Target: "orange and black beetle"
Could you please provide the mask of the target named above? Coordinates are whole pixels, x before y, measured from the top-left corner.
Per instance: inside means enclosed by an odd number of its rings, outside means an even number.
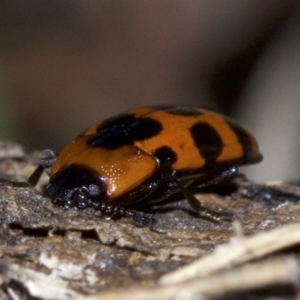
[[[149,205],[163,201],[176,192],[182,192],[192,207],[201,214],[218,220],[220,215],[215,212],[205,209],[196,197],[186,189],[196,184],[201,187],[238,174],[237,166],[262,161],[262,156],[259,152],[257,141],[252,134],[232,120],[208,109],[184,106],[164,106],[137,109],[106,120],[91,127],[63,149],[57,158],[51,150],[42,151],[41,167],[30,177],[29,184],[35,185],[44,169],[51,176],[47,191],[55,202],[68,208],[75,206],[82,209],[90,207],[100,210],[107,216],[118,214],[125,216],[131,216],[142,225],[148,225],[151,221],[144,213],[130,209],[137,204]]]

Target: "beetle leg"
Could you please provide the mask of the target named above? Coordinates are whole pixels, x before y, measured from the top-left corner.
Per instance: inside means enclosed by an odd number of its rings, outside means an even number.
[[[109,205],[103,203],[101,207],[99,207],[101,211],[105,214],[105,218],[110,219],[116,214],[117,214],[123,217],[129,217],[133,220],[135,225],[139,227],[147,227],[151,229],[152,231],[161,233],[162,231],[160,228],[159,223],[156,218],[154,218],[151,214],[147,214],[143,212],[129,209],[117,206],[113,206]]]
[[[14,187],[24,188],[31,187],[35,187],[41,176],[44,170],[42,165],[38,165],[38,166],[29,178],[28,181],[29,182],[19,182],[11,181],[3,179],[0,179],[0,185],[4,185]]]
[[[158,229],[158,225],[157,219],[155,219],[152,215],[143,213],[144,212],[136,211],[132,211],[132,218],[135,224],[136,225],[140,227],[147,227],[154,231],[157,231]]]
[[[184,184],[186,182],[193,181],[192,185],[197,187],[200,188],[216,184],[226,179],[232,178],[236,176],[238,173],[238,169],[235,165],[234,167],[227,168],[222,170],[219,169],[210,171],[211,172],[206,172],[206,174],[188,174],[178,178],[179,182]]]
[[[177,181],[173,179],[173,181],[168,182],[166,186],[162,186],[165,189],[163,195],[159,197],[154,197],[147,200],[147,203],[152,204],[159,203],[170,197],[172,195],[176,193],[181,192],[185,197],[193,210],[203,217],[208,218],[215,221],[231,221],[235,215],[229,212],[219,212],[206,208],[202,204],[196,197]]]
[[[215,174],[213,173],[210,175],[211,177],[208,176],[207,180],[197,186],[200,188],[210,185],[213,185],[225,180],[228,179],[235,177],[238,173],[238,169],[235,165],[234,167],[231,167],[220,172],[220,171],[215,172]]]
[[[40,179],[42,174],[44,170],[44,167],[40,164],[35,170],[29,178],[28,181],[28,186],[31,187],[35,187]]]
[[[147,203],[152,204],[159,203],[170,197],[172,195],[176,193],[181,192],[185,197],[188,201],[190,205],[200,216],[208,218],[215,221],[232,221],[234,214],[227,212],[218,212],[207,208],[203,206],[201,202],[194,196],[194,194],[188,191],[187,188],[197,177],[196,175],[194,176],[189,175],[183,178],[176,178],[176,174],[172,174],[165,177],[165,183],[161,186],[160,186],[159,190],[151,195],[151,198],[147,199]],[[220,172],[220,170],[217,172],[212,172],[197,186],[204,187],[210,185],[215,184],[225,179],[235,176],[237,173],[237,167],[231,167]],[[198,179],[199,177],[202,175],[198,175]]]
[[[190,205],[200,216],[208,218],[212,220],[220,222],[221,221],[230,221],[234,218],[234,214],[227,212],[218,212],[207,208],[203,206],[201,202],[191,193],[186,189],[182,187],[180,190],[184,195],[188,201]]]
[[[180,190],[184,195],[187,199],[191,207],[202,216],[211,219],[215,221],[231,221],[234,216],[232,213],[226,212],[219,212],[205,208],[199,200],[190,192],[186,188],[180,184],[179,186]],[[223,170],[224,171],[219,170],[214,172],[208,173],[204,180],[202,178],[201,183],[197,184],[197,178],[194,185],[201,188],[211,185],[216,184],[223,180],[228,179],[237,175],[239,170],[235,166]],[[191,176],[188,176],[178,179],[179,182],[182,182],[191,180]]]
[[[204,207],[201,203],[192,193],[187,190],[187,187],[194,183],[195,181],[199,180],[200,184],[196,186],[203,187],[217,183],[225,179],[235,176],[238,172],[237,167],[231,167],[220,171],[222,170],[214,170],[207,174],[187,174],[186,176],[180,177],[175,173],[169,174],[163,173],[159,174],[155,180],[152,179],[151,184],[146,184],[135,191],[126,196],[124,202],[120,201],[120,206],[111,208],[113,211],[112,215],[116,214],[116,213],[124,217],[130,217],[133,219],[137,226],[144,227],[151,227],[149,228],[157,232],[157,221],[151,215],[138,211],[129,209],[125,206],[137,205],[144,200],[151,205],[162,202],[175,193],[182,192],[187,199],[191,207],[201,216],[211,219],[215,221],[232,220],[233,214],[225,212],[217,212]],[[107,207],[99,210],[108,212]]]
[[[179,187],[179,183],[173,179],[171,180],[173,181],[165,182],[165,184],[160,186],[158,190],[151,195],[152,196],[146,199],[147,203],[151,205],[158,204],[164,201],[174,194],[175,194],[181,191]]]
[[[41,175],[45,170],[46,174],[50,175],[51,169],[56,159],[56,154],[51,150],[47,149],[41,152],[41,163],[30,176],[27,182],[16,182],[3,179],[0,179],[0,185],[3,185],[15,187],[24,187],[22,188],[31,187],[35,187],[40,179]]]
[[[147,198],[147,203],[152,204],[161,202],[170,197],[170,196],[179,192],[183,192],[182,189],[186,190],[187,187],[191,186],[195,186],[201,188],[211,185],[216,184],[223,180],[228,179],[237,175],[238,171],[237,167],[231,167],[221,171],[219,170],[214,170],[204,176],[203,174],[188,174],[181,177],[174,172],[171,174],[162,174],[158,184],[157,189],[152,192],[151,196]],[[195,198],[198,203],[199,201]]]
[[[152,214],[147,214],[139,211],[131,210],[130,211],[126,210],[126,214],[128,217],[128,211],[136,226],[141,227],[147,227],[152,231],[160,233],[162,233],[158,220],[151,215]]]

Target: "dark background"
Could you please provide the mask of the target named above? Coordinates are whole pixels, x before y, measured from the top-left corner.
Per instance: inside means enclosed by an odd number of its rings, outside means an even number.
[[[35,149],[51,148],[58,151],[88,126],[107,117],[139,106],[162,104],[192,104],[209,106],[231,115],[252,130],[259,140],[265,159],[261,165],[251,167],[250,176],[255,180],[299,178],[299,140],[300,50],[300,17],[298,1],[266,0],[223,1],[161,0],[146,1],[134,0],[87,1],[46,0],[42,1],[22,0],[1,1],[0,8],[0,93],[0,139],[13,140]]]

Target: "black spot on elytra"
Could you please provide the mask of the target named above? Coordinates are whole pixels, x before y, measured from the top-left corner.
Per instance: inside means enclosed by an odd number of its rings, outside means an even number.
[[[163,146],[159,148],[152,154],[159,160],[160,166],[169,165],[173,163],[177,160],[177,156],[176,154],[170,147],[166,146]]]
[[[200,122],[193,125],[190,130],[192,136],[196,147],[197,147],[201,155],[206,161],[206,165],[208,165],[215,162],[218,157],[222,151],[223,143],[221,138],[217,131],[210,125],[206,123]]]
[[[97,131],[97,135],[89,140],[89,145],[93,147],[102,147],[108,149],[116,149],[122,146],[127,145],[133,145],[134,141],[138,141],[150,138],[158,134],[162,130],[162,126],[160,122],[156,120],[149,118],[137,118],[132,114],[121,115],[121,116],[110,119],[106,121],[100,125]]]
[[[152,108],[159,111],[160,110],[167,112],[174,115],[189,116],[198,116],[202,114],[203,114],[200,110],[199,112],[199,108],[191,106],[170,106],[164,105],[166,106],[160,105],[162,106],[155,106],[150,108]]]
[[[250,137],[248,132],[239,125],[236,123],[232,121],[227,121],[228,124],[237,136],[238,140],[241,145],[243,149],[243,160],[245,160],[245,162],[258,162],[262,160],[262,156],[259,154],[258,156],[254,156],[252,148],[253,144],[251,137]]]

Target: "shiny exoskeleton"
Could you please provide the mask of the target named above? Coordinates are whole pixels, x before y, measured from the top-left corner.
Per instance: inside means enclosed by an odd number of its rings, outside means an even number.
[[[196,107],[180,106],[162,106],[136,109],[124,114],[113,117],[91,127],[63,149],[57,158],[51,150],[45,150],[42,154],[41,166],[30,179],[32,186],[37,181],[43,168],[50,175],[50,179],[47,191],[55,202],[68,208],[75,206],[81,209],[92,207],[103,212],[108,217],[118,214],[125,216],[132,216],[140,225],[149,225],[152,221],[143,213],[141,208],[158,203],[168,198],[175,193],[181,192],[188,200],[193,209],[206,216],[219,220],[223,215],[204,208],[201,204],[188,189],[191,185],[206,186],[237,174],[238,166],[258,162],[262,160],[257,141],[251,133],[229,118],[210,110]],[[139,210],[131,209],[138,203]]]

